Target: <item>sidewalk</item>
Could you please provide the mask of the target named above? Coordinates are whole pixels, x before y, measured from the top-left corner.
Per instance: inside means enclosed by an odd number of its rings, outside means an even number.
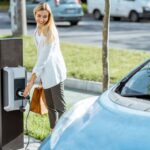
[[[30,136],[29,144],[26,150],[38,150],[39,147],[41,143],[41,141],[35,139],[31,137]],[[22,149],[18,149],[21,150],[25,150],[26,146],[28,142],[28,136],[25,135],[24,138],[24,148]]]

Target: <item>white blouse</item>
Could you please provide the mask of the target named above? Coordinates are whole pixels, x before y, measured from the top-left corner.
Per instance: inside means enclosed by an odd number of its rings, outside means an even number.
[[[37,49],[37,61],[32,71],[32,75],[34,72],[38,78],[39,76],[42,81],[43,88],[46,89],[50,88],[58,84],[66,79],[66,68],[64,60],[60,49],[58,33],[57,36],[57,37],[54,42],[46,44],[45,45],[45,40],[46,38],[43,34],[39,35],[36,28],[35,33],[35,38]]]

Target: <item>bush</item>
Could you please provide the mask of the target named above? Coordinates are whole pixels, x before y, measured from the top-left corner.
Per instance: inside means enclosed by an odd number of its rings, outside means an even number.
[[[84,14],[87,14],[88,12],[87,8],[87,4],[85,2],[84,4],[83,2],[82,7]]]

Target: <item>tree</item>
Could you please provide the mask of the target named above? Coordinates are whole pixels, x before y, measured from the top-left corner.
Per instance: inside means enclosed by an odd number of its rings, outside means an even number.
[[[11,15],[10,14],[11,18],[11,27],[13,36],[19,36],[26,35],[27,33],[26,13],[25,0],[12,0],[10,1],[11,11],[10,9]]]
[[[103,73],[103,91],[107,90],[109,85],[109,30],[110,14],[110,0],[105,0],[105,14],[103,20],[103,35],[102,50],[102,57]]]

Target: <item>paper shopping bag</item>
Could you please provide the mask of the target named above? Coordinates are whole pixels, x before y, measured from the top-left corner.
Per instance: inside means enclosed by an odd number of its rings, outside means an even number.
[[[41,115],[48,113],[48,111],[45,97],[44,92],[44,91],[43,87],[36,87],[34,90],[30,105],[30,111],[35,112],[33,113],[37,113]]]

